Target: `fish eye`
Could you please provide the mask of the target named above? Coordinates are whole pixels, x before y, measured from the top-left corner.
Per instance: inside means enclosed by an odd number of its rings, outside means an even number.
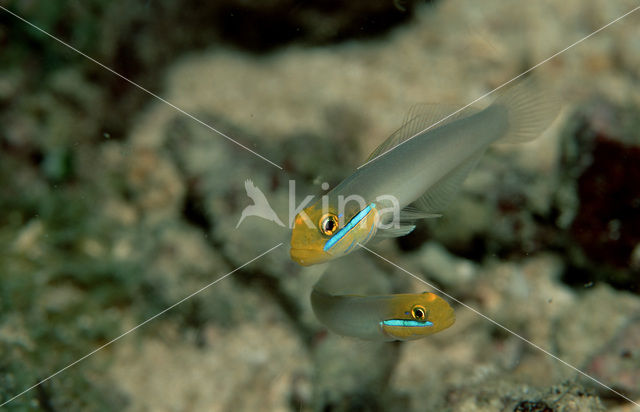
[[[323,234],[328,236],[333,234],[337,231],[338,227],[338,218],[333,214],[325,214],[320,220],[319,226],[320,230]]]
[[[411,313],[412,315],[415,320],[422,321],[426,320],[427,314],[427,313],[424,307],[420,305],[416,305],[412,308]]]

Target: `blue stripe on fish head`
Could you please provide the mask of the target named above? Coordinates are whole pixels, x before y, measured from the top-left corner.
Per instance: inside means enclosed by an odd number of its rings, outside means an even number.
[[[354,216],[351,220],[327,240],[323,248],[324,251],[337,256],[345,254],[350,250],[353,243],[366,243],[372,238],[376,230],[378,214],[375,203],[371,203]]]

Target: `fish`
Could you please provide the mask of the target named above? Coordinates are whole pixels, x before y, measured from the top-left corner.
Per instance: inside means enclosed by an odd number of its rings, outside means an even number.
[[[412,107],[401,127],[372,152],[366,163],[321,198],[296,215],[290,239],[290,257],[300,265],[309,266],[329,261],[346,255],[375,239],[403,236],[411,232],[418,220],[439,217],[492,143],[519,143],[533,140],[549,127],[560,110],[559,100],[550,92],[530,78],[500,91],[493,103],[483,109],[467,108],[452,115],[456,110],[445,105],[421,104]]]
[[[431,292],[366,296],[356,295],[334,295],[328,292],[314,288],[310,296],[312,308],[319,321],[330,330],[340,335],[375,341],[406,341],[419,339],[446,329],[455,323],[455,312],[446,301],[435,294]]]
[[[326,265],[318,265],[309,271],[309,275],[318,277],[310,293],[310,301],[312,309],[318,321],[331,331],[342,336],[372,341],[406,341],[420,339],[447,329],[455,323],[454,309],[442,298],[431,292],[388,294],[392,287],[384,273],[376,270],[374,265],[363,256],[351,254],[344,258]]]

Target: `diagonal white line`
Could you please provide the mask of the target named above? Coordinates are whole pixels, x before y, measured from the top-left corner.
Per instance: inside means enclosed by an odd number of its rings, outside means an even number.
[[[89,357],[108,346],[167,312],[189,299],[215,284],[219,282],[246,266],[279,247],[283,245],[280,243],[248,261],[242,265],[215,280],[177,302],[132,328],[80,358],[40,381],[0,404],[1,407],[7,404],[31,390],[46,382],[61,373]]]
[[[357,169],[361,168],[381,157],[390,151],[405,143],[436,126],[447,119],[472,105],[530,72],[573,47],[596,34],[615,23],[634,12],[640,9],[640,6],[638,6],[628,12],[573,43],[560,51],[547,58],[508,81],[481,96],[454,112],[443,118],[398,144],[366,162],[358,167]]]
[[[72,50],[150,95],[246,150],[274,166],[282,170],[283,168],[185,111],[129,79],[51,34],[4,7],[0,5],[1,9]],[[513,335],[584,376],[628,401],[636,406],[640,407],[640,404],[634,401],[532,342],[461,301],[448,294],[361,244],[357,244],[361,247],[397,268],[465,307]],[[80,362],[177,306],[192,297],[227,277],[282,245],[280,243],[244,264],[207,285],[176,303],[96,349],[25,390],[2,403],[1,407]],[[582,38],[523,72],[517,76],[497,87],[411,137],[363,164],[358,169],[363,167],[395,148],[437,125],[452,116],[530,72],[545,63],[601,31],[639,9],[638,6],[586,36]]]
[[[1,9],[49,37],[86,58],[96,64],[141,90],[169,106],[186,116],[244,149],[281,170],[283,170],[283,168],[277,164],[237,141],[219,130],[199,119],[177,106],[126,77],[67,43],[44,30],[8,9],[0,5],[0,9]]]
[[[480,312],[474,308],[459,300],[416,275],[403,268],[398,265],[363,245],[358,243],[359,246],[388,263],[430,287],[445,296],[470,310],[497,326],[551,357],[598,384],[638,407],[640,408],[640,404],[636,402],[593,377],[534,343],[496,321]]]

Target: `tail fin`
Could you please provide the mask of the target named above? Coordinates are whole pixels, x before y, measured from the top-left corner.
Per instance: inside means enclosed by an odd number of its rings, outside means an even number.
[[[509,127],[504,137],[499,140],[500,143],[517,143],[530,141],[534,139],[547,129],[559,113],[561,107],[559,99],[548,89],[543,86],[536,79],[530,78],[502,90],[491,106],[500,106],[507,110]]]

